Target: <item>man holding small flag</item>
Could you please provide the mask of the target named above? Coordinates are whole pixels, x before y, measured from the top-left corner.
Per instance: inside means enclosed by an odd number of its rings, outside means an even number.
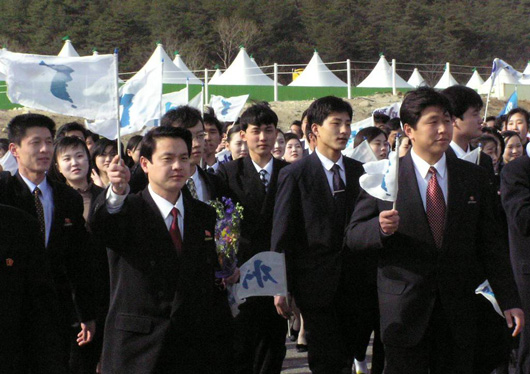
[[[476,306],[475,289],[487,278],[505,315],[507,326],[514,327],[513,336],[517,335],[524,326],[524,318],[505,247],[497,228],[494,210],[494,194],[485,171],[470,163],[445,155],[452,137],[452,108],[447,98],[433,89],[422,87],[405,95],[400,112],[405,134],[412,140],[413,148],[400,162],[396,208],[392,209],[391,203],[377,199],[362,191],[346,231],[346,244],[352,250],[379,250],[378,285],[382,339],[385,346],[386,374],[405,373],[490,373],[497,363],[489,367],[476,359],[479,333],[477,329],[481,316]]]

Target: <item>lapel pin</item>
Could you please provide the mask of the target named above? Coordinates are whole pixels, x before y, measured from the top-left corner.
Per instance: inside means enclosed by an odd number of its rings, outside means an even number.
[[[67,226],[71,226],[73,225],[72,221],[68,218],[65,218],[64,222],[64,226],[67,227]]]
[[[14,262],[14,260],[10,258],[7,258],[6,261],[6,266],[10,267],[13,266]]]

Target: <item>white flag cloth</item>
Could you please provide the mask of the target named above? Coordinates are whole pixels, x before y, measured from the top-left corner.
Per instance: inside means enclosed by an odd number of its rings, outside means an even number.
[[[2,158],[0,158],[0,165],[2,166],[3,170],[3,171],[7,171],[11,173],[11,175],[14,175],[18,169],[18,165],[16,160],[9,150],[8,150]]]
[[[491,86],[493,86],[496,78],[502,69],[504,69],[517,80],[523,78],[523,74],[517,71],[510,65],[501,59],[497,58],[495,58],[492,65],[491,80]]]
[[[248,99],[249,95],[245,95],[226,98],[221,96],[212,95],[209,104],[213,109],[217,118],[223,122],[235,122]]]
[[[491,287],[488,280],[486,280],[480,285],[479,285],[475,291],[476,294],[480,294],[486,298],[492,305],[494,309],[501,317],[505,318],[505,317],[498,303]]]
[[[374,126],[373,119],[373,117],[370,117],[363,120],[353,123],[350,125],[351,131],[350,138],[349,138],[344,151],[343,152],[343,153],[349,149],[353,149],[354,140],[357,133],[361,130],[365,128]]]
[[[162,89],[162,62],[149,66],[145,66],[123,85],[120,89],[120,135],[127,135],[140,131],[145,127],[153,127],[158,125],[160,120]],[[113,120],[90,122],[86,123],[88,129],[109,139],[117,139],[117,125],[115,117]]]
[[[362,175],[359,180],[360,185],[367,193],[376,198],[386,201],[394,202],[397,194],[396,175],[396,168],[394,164],[395,160],[384,159],[377,161],[365,163],[363,166],[367,174]]]
[[[353,148],[349,148],[342,151],[343,155],[344,155],[362,163],[372,162],[374,161],[379,161],[370,146],[367,140],[362,141],[357,147]]]
[[[383,114],[388,115],[391,119],[394,118],[399,117],[399,114],[401,106],[401,102],[396,103],[392,104],[389,106],[375,109],[372,114],[372,115],[377,114]]]
[[[200,111],[202,111],[203,107],[203,97],[202,92],[200,92],[193,98],[189,101],[188,105],[199,110]]]
[[[240,280],[236,287],[235,295],[239,304],[246,298],[250,296],[264,296],[287,295],[287,283],[286,278],[285,255],[282,253],[278,253],[270,251],[267,251],[258,253],[240,267]]]
[[[470,152],[469,152],[461,157],[461,159],[472,163],[475,164],[479,163],[478,162],[478,157],[481,151],[481,149],[482,148],[478,147],[477,148]]]
[[[117,77],[116,60],[113,55],[102,55],[82,57],[65,57],[24,54],[0,50],[0,60],[1,70],[6,72],[7,94],[11,102],[23,105],[27,107],[65,115],[76,116],[94,120],[103,120],[115,118],[117,101],[115,88]]]
[[[178,108],[179,106],[188,105],[188,95],[187,88],[183,88],[182,90],[162,95],[162,102],[163,114],[170,110]]]

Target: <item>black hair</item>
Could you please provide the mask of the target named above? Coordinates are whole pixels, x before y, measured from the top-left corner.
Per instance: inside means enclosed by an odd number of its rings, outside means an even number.
[[[498,144],[496,140],[493,135],[488,134],[484,134],[482,135],[476,139],[476,143],[479,144],[481,144],[482,148],[484,148],[484,145],[490,142],[493,142],[497,148]]]
[[[267,103],[263,102],[261,103],[255,104],[245,110],[242,114],[240,118],[241,130],[246,131],[249,125],[254,125],[259,127],[263,125],[268,125],[272,124],[276,128],[278,123],[278,118],[276,114],[270,107]]]
[[[284,137],[285,140],[285,135],[286,135],[281,129],[277,129],[277,135],[280,134]]]
[[[496,117],[494,116],[487,116],[485,120],[485,122],[491,121],[495,121],[496,119]]]
[[[199,110],[187,105],[182,106],[177,107],[179,108],[168,110],[164,115],[161,120],[161,126],[170,126],[179,127],[187,129],[194,127],[199,122],[204,125],[203,119]]]
[[[327,96],[316,100],[312,102],[307,111],[308,123],[308,127],[311,128],[312,124],[316,124],[319,126],[321,126],[326,118],[333,112],[340,113],[347,113],[351,121],[353,114],[353,110],[350,104],[342,99],[334,96]]]
[[[518,132],[509,130],[505,131],[504,130],[501,134],[504,140],[505,144],[505,146],[512,137],[517,136],[522,143],[522,141],[521,137]]]
[[[19,145],[21,144],[21,142],[26,135],[26,133],[29,128],[38,127],[46,128],[50,131],[52,139],[55,134],[55,122],[51,118],[44,115],[32,113],[29,113],[16,116],[9,121],[8,126],[8,136],[9,142]]]
[[[140,144],[143,138],[144,137],[140,135],[136,135],[132,137],[131,137],[127,143],[125,152],[124,156],[125,164],[130,168],[135,165],[134,164],[134,160],[128,155],[128,151],[134,152],[134,151],[140,147]]]
[[[0,149],[6,152],[8,151],[9,147],[9,143],[8,139],[2,138],[0,138]]]
[[[238,133],[239,134],[241,130],[241,126],[239,125],[235,125],[228,131],[226,141],[229,143],[234,134]]]
[[[470,108],[474,108],[479,110],[483,107],[483,103],[482,99],[478,93],[474,89],[461,85],[455,85],[447,88],[440,92],[445,96],[450,103],[452,110],[453,116],[457,117],[463,120],[464,113]]]
[[[434,106],[440,108],[445,113],[452,115],[452,108],[448,99],[443,95],[434,89],[429,87],[422,86],[414,90],[407,92],[402,103],[400,111],[400,118],[403,124],[407,124],[415,129],[418,122],[421,117],[423,111],[428,107]]]
[[[285,136],[285,141],[286,143],[291,140],[297,140],[300,145],[301,145],[301,142],[297,135],[293,133],[286,133]]]
[[[291,126],[294,125],[300,127],[302,126],[302,122],[298,120],[293,120],[293,123],[292,121]]]
[[[505,114],[496,118],[494,126],[495,129],[499,131],[499,132],[503,130],[503,123],[506,122],[506,118],[507,118],[506,114]]]
[[[383,113],[374,113],[373,116],[373,122],[376,123],[387,124],[387,123],[390,119],[391,118],[387,115]]]
[[[354,139],[354,147],[356,147],[360,144],[366,139],[369,143],[375,139],[377,137],[382,134],[384,135],[387,140],[388,138],[388,134],[387,136],[386,132],[379,128],[374,126],[364,128],[357,133]]]
[[[501,156],[504,152],[505,144],[504,139],[500,132],[495,128],[483,127],[481,131],[484,135],[488,135],[493,137],[496,139],[501,150]]]
[[[305,110],[304,110],[301,116],[301,118],[300,122],[303,123],[304,118],[307,117],[308,110],[309,108]]]
[[[81,124],[77,122],[70,122],[63,125],[57,130],[56,137],[56,141],[66,136],[66,133],[73,131],[78,131],[82,133],[84,138],[86,139],[87,135],[87,131],[85,127]]]
[[[63,153],[69,148],[73,148],[80,147],[85,151],[87,158],[88,165],[89,165],[86,177],[88,184],[91,180],[92,162],[90,153],[86,144],[83,140],[76,137],[63,136],[63,137],[56,140],[54,147],[53,161],[49,173],[48,171],[48,176],[57,181],[65,184],[67,183],[66,179],[59,170],[58,163],[58,157]]]
[[[530,115],[528,111],[522,108],[518,107],[519,108],[515,108],[509,111],[506,116],[506,122],[508,123],[510,118],[515,114],[521,114],[524,116],[527,126],[527,128],[530,124]]]
[[[86,134],[85,139],[92,138],[92,139],[94,143],[98,141],[100,138],[100,136],[98,134],[94,133],[91,131],[87,129],[85,131]]]
[[[223,126],[220,121],[216,118],[215,114],[211,113],[204,113],[204,124],[208,124],[213,125],[215,126],[220,136],[223,132]]]
[[[180,127],[162,126],[160,127],[156,127],[151,130],[145,135],[143,140],[141,144],[140,156],[145,158],[151,162],[152,162],[152,156],[156,150],[157,140],[165,138],[181,139],[186,143],[188,156],[191,154],[192,140],[192,135],[190,131],[185,128]]]
[[[389,132],[393,131],[397,131],[401,130],[401,121],[399,117],[394,117],[396,118],[392,118],[386,123],[386,127],[387,127]]]
[[[96,158],[104,153],[106,148],[109,146],[112,146],[112,148],[117,154],[117,149],[118,149],[116,140],[113,141],[103,137],[101,137],[95,144],[92,149],[91,157],[91,161],[93,169],[94,169],[99,176],[100,172],[100,171],[98,167],[97,168]]]

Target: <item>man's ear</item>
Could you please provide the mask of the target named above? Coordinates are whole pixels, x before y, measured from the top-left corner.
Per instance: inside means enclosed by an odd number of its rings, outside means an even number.
[[[18,158],[18,146],[14,143],[10,143],[8,148],[9,150],[15,158]]]
[[[143,156],[141,156],[139,160],[141,166],[143,171],[147,174],[148,172],[147,164],[149,163],[149,160]]]
[[[316,139],[318,137],[319,131],[318,131],[320,126],[318,124],[314,123],[311,126],[311,131],[314,135]]]
[[[403,126],[403,130],[407,137],[412,140],[413,138],[413,128],[407,123],[406,122]]]

